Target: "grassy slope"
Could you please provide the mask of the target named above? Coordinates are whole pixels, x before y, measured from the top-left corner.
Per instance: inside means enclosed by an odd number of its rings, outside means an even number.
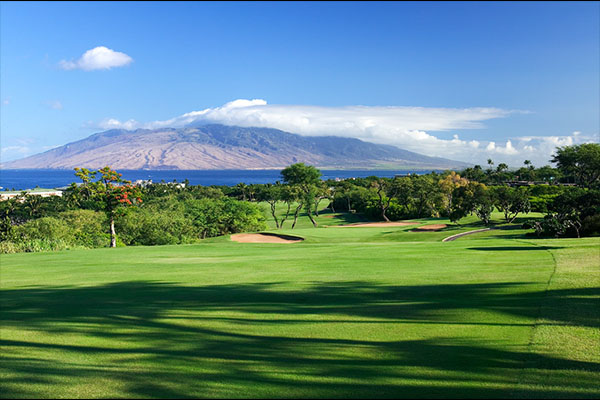
[[[579,240],[540,240],[522,237],[522,230],[498,230],[470,236],[448,243],[438,242],[444,236],[480,227],[472,220],[443,232],[416,233],[407,228],[312,228],[303,217],[297,229],[284,231],[307,238],[304,242],[287,245],[233,243],[227,238],[215,238],[198,245],[86,250],[51,253],[2,255],[1,364],[1,397],[458,397],[600,397],[599,312],[600,263],[597,237]],[[323,225],[342,224],[348,216],[329,218],[318,218]]]

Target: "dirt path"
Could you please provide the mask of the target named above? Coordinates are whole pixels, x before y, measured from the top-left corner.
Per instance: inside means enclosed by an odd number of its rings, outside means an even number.
[[[443,239],[442,242],[446,242],[453,241],[463,236],[464,236],[480,232],[487,231],[492,229],[494,228],[485,228],[481,229],[475,230],[461,233],[450,236]]]
[[[271,233],[243,233],[239,234],[235,234],[231,235],[231,240],[236,242],[243,243],[297,243],[303,241],[304,239],[300,237],[293,236],[287,235],[282,235]]]

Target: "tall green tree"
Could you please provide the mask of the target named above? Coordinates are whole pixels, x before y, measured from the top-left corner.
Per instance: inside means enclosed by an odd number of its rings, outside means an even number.
[[[256,192],[255,196],[258,201],[263,201],[268,203],[270,207],[271,214],[275,222],[277,229],[280,229],[282,222],[278,218],[276,212],[276,208],[277,204],[282,198],[282,185],[278,183],[274,185],[270,183],[264,185],[260,185],[256,187]]]
[[[510,223],[515,220],[519,213],[524,213],[526,214],[530,212],[530,203],[527,189],[523,187],[517,187],[513,188],[506,186],[499,186],[494,188],[493,195],[495,207],[500,211],[504,213],[505,222]]]
[[[556,153],[550,161],[556,164],[557,168],[566,175],[572,176],[578,186],[591,188],[597,186],[600,182],[600,144],[596,143],[586,143],[580,145],[557,147]]]
[[[123,212],[125,207],[131,206],[142,202],[140,189],[138,187],[131,185],[131,182],[123,179],[121,174],[107,166],[96,171],[76,168],[76,175],[82,179],[84,185],[88,187],[92,196],[98,205],[106,214],[109,222],[110,240],[110,247],[116,247],[115,218]],[[92,182],[92,179],[98,175],[100,176],[96,182]]]
[[[396,180],[392,180],[383,178],[377,178],[371,182],[371,187],[373,191],[377,194],[377,203],[380,210],[380,216],[387,222],[391,221],[386,214],[386,213],[390,206],[391,202],[397,194],[399,187],[396,183]]]
[[[320,178],[322,174],[318,169],[313,166],[309,166],[302,163],[297,163],[283,169],[280,173],[284,181],[289,184],[297,187],[301,190],[302,196],[301,202],[307,214],[307,215],[314,227],[319,226],[312,216],[312,210],[314,202],[318,192],[318,186],[321,182]],[[297,219],[297,211],[295,215]]]

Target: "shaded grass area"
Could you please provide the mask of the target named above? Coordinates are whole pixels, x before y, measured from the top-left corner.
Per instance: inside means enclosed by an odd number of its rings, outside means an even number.
[[[600,327],[600,264],[597,259],[598,238],[575,240],[536,240],[525,237],[520,230],[499,230],[482,236],[474,235],[449,243],[438,242],[450,232],[410,232],[411,226],[388,228],[317,229],[305,227],[282,232],[307,238],[294,246],[233,243],[227,238],[214,238],[197,245],[142,247],[27,254],[2,255],[0,327],[0,397],[137,397],[174,398],[197,397],[410,398],[545,397],[590,398],[599,397],[600,361],[597,338]],[[458,229],[474,229],[463,224]]]

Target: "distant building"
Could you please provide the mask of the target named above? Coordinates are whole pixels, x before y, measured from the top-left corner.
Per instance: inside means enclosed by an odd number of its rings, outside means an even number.
[[[139,179],[132,183],[136,186],[142,187],[146,187],[153,184],[153,181],[151,180],[145,180]]]

